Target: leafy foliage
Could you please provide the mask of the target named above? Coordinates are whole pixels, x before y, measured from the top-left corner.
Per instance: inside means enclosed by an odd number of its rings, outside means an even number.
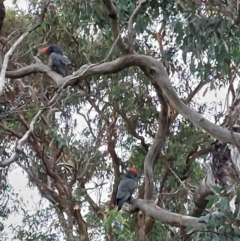
[[[144,161],[159,127],[159,113],[164,110],[155,89],[140,68],[132,67],[118,73],[89,77],[63,90],[55,103],[44,112],[34,127],[34,132],[24,146],[24,151],[19,152],[18,162],[11,165],[12,169],[21,169],[27,174],[30,188],[36,187],[43,200],[48,200],[47,209],[42,208],[31,215],[25,207],[23,222],[14,228],[14,234],[20,240],[59,240],[63,237],[67,240],[136,240],[143,229],[148,240],[183,240],[187,237],[197,240],[237,240],[239,236],[237,214],[229,209],[229,200],[224,190],[207,198],[209,214],[201,217],[208,225],[201,231],[192,230],[184,231],[169,224],[161,223],[147,216],[144,226],[138,225],[139,219],[138,214],[120,213],[114,209],[117,185],[126,167],[134,165],[138,168],[139,184],[136,196],[144,197]],[[137,16],[134,25],[134,49],[137,53],[152,56],[162,61],[168,73],[172,84],[179,97],[189,106],[197,112],[220,124],[225,110],[220,109],[222,103],[206,103],[201,99],[203,94],[212,93],[228,88],[238,80],[240,30],[236,20],[237,13],[235,8],[222,1],[174,1],[161,0],[148,2]],[[107,57],[113,45],[114,40],[110,19],[103,1],[80,1],[54,0],[49,7],[43,23],[18,46],[9,60],[8,71],[24,67],[33,62],[32,56],[37,54],[39,46],[56,43],[61,47],[72,63],[70,74],[86,63],[99,63]],[[154,187],[158,196],[155,203],[160,207],[175,213],[190,215],[194,207],[193,193],[206,174],[206,164],[209,148],[214,140],[206,133],[174,111],[167,114],[168,122],[164,144],[154,166]],[[0,115],[1,149],[1,161],[8,159],[15,151],[15,144],[27,131],[31,121],[39,110],[48,103],[54,94],[55,86],[51,79],[45,75],[40,73],[15,80],[7,79],[5,94],[0,97],[1,107]],[[7,9],[1,44],[2,55],[6,53],[39,12],[40,2],[30,0],[27,12],[17,9]],[[127,28],[129,19],[136,7],[136,1],[122,0],[112,1],[116,8],[123,39],[128,45]],[[3,201],[0,208],[13,211],[19,205],[12,192],[8,191],[7,172],[2,171],[0,175],[1,193],[1,200],[6,201],[6,193],[12,197],[15,208]],[[107,61],[111,61],[122,55],[115,45]],[[7,218],[9,212],[2,211],[0,216]],[[48,232],[44,227],[42,219],[47,222]],[[41,60],[46,63],[47,59],[41,56]],[[211,215],[218,211],[221,215]]]

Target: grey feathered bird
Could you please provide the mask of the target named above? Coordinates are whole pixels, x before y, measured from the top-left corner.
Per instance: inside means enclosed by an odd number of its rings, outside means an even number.
[[[135,167],[131,167],[127,172],[125,176],[121,181],[118,187],[117,196],[117,201],[118,211],[121,210],[122,207],[125,202],[129,202],[131,198],[133,193],[135,190],[137,186],[137,172]]]
[[[67,57],[63,55],[63,53],[59,46],[54,44],[41,48],[39,52],[42,54],[50,55],[49,56],[49,60],[48,64],[51,69],[64,77],[68,76],[67,75],[67,66],[71,63]]]

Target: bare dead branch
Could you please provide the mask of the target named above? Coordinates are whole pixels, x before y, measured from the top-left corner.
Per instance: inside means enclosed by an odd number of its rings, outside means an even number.
[[[133,53],[134,34],[133,25],[133,23],[139,13],[144,5],[147,1],[148,0],[140,0],[138,5],[132,14],[128,22],[128,38],[129,52],[132,53]]]

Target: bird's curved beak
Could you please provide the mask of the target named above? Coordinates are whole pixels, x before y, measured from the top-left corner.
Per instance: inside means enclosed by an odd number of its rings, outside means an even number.
[[[47,49],[47,47],[43,47],[39,49],[38,56],[43,54],[47,54],[48,47]]]

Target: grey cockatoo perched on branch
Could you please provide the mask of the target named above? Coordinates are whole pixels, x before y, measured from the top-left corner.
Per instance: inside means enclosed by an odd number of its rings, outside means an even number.
[[[126,174],[124,178],[121,181],[118,187],[117,196],[117,201],[118,211],[121,210],[122,207],[125,202],[129,202],[131,198],[133,193],[135,190],[137,186],[137,171],[135,167],[132,167],[128,169]]]
[[[63,53],[59,46],[54,44],[50,45],[51,46],[41,48],[39,52],[41,54],[49,55],[49,62],[48,64],[51,69],[64,77],[68,76],[67,75],[67,66],[71,64],[71,63],[67,57],[63,55]]]

